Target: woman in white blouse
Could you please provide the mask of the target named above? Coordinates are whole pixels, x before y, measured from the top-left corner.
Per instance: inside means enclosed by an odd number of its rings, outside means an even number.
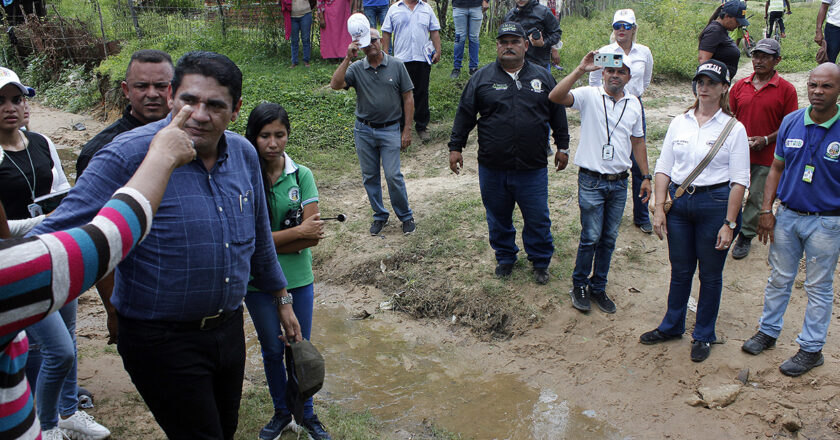
[[[732,116],[728,107],[728,74],[726,65],[714,59],[699,65],[694,81],[697,99],[687,112],[674,118],[669,127],[655,170],[655,206],[653,228],[660,240],[667,234],[670,260],[672,268],[666,314],[658,328],[640,335],[640,343],[654,344],[681,337],[685,330],[686,311],[694,274],[699,265],[700,289],[690,358],[697,363],[709,357],[711,343],[716,340],[715,325],[721,298],[723,269],[729,247],[739,227],[741,203],[750,181],[749,170],[749,149],[745,127],[737,121],[719,151],[681,197],[675,199],[669,213],[665,213],[666,190],[673,199],[676,191],[708,153]]]
[[[640,104],[642,95],[650,84],[653,70],[653,58],[649,47],[636,43],[637,29],[636,19],[633,9],[622,9],[615,12],[612,27],[611,44],[601,47],[597,52],[602,53],[622,53],[625,66],[629,66],[631,73],[630,81],[625,85],[624,91],[639,98]],[[643,176],[633,156],[631,154],[632,168],[631,166],[633,205],[633,223],[645,233],[650,234],[652,229],[648,211],[648,204],[639,197]],[[602,85],[603,68],[589,73],[589,86],[598,87]],[[646,130],[644,107],[642,107],[643,128]]]

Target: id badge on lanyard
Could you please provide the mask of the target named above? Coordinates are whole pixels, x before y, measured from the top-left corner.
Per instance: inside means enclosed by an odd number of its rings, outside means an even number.
[[[803,182],[811,184],[813,182],[815,171],[815,161],[814,161],[816,154],[829,131],[827,128],[821,139],[811,150],[811,155],[809,163],[805,165],[803,172],[802,179]]]
[[[614,146],[610,143],[611,136],[618,127],[621,120],[622,119],[626,109],[628,101],[626,99],[624,102],[624,106],[620,115],[612,131],[609,128],[609,123],[607,115],[606,100],[602,94],[602,100],[604,108],[605,120],[605,126],[607,137],[607,143],[602,146],[602,160],[607,161],[612,161],[614,157]]]
[[[604,144],[602,148],[602,160],[608,161],[612,161],[614,157],[614,148],[612,145],[608,144]]]

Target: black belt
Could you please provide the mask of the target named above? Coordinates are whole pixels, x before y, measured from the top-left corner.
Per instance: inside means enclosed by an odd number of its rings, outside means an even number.
[[[702,192],[711,191],[720,188],[726,187],[730,185],[729,181],[716,184],[704,186],[689,185],[685,192],[689,194],[693,194],[697,192]],[[676,188],[682,185],[680,185],[675,183],[669,184]]]
[[[172,329],[180,331],[189,331],[200,330],[204,331],[214,329],[220,326],[227,321],[243,313],[241,305],[239,308],[229,311],[224,311],[214,315],[207,316],[197,320],[191,321],[182,321],[166,322]]]
[[[384,128],[400,122],[400,119],[395,120],[388,122],[382,123],[378,123],[366,120],[359,117],[357,117],[357,120],[363,124],[376,129]]]
[[[831,211],[812,212],[802,211],[795,209],[791,208],[785,203],[781,203],[785,208],[796,213],[800,215],[807,216],[813,215],[816,216],[840,216],[840,209],[831,210]]]
[[[630,174],[626,171],[621,173],[613,174],[605,174],[594,171],[581,167],[579,172],[586,174],[598,177],[598,178],[603,179],[609,181],[613,181],[622,180],[626,179]]]

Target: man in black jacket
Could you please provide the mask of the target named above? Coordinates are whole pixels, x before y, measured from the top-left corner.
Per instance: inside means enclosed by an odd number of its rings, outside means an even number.
[[[512,220],[514,206],[518,203],[524,222],[522,238],[529,259],[532,263],[536,282],[546,284],[549,279],[548,268],[553,251],[547,196],[548,192],[547,157],[545,151],[551,127],[558,151],[555,156],[555,165],[558,171],[565,168],[568,160],[569,136],[565,108],[549,101],[548,95],[556,82],[547,70],[524,59],[528,44],[524,28],[517,22],[505,22],[500,26],[497,41],[497,60],[478,70],[470,79],[463,92],[455,118],[449,145],[451,170],[457,174],[463,166],[462,150],[472,129],[478,125],[478,170],[480,189],[486,212],[490,242],[497,259],[496,276],[503,278],[511,274],[519,250],[515,243],[515,231]]]
[[[511,21],[520,23],[526,33],[529,45],[526,56],[527,60],[550,69],[551,59],[551,48],[560,41],[562,33],[557,19],[548,7],[540,4],[538,0],[516,0],[516,6],[506,14],[505,21]],[[536,34],[534,30],[538,31],[540,38],[535,38]]]

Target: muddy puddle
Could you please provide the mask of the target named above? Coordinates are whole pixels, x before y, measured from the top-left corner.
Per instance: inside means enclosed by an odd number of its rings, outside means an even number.
[[[619,439],[630,437],[604,422],[596,409],[580,408],[562,399],[561,390],[538,389],[528,385],[513,375],[484,373],[479,362],[460,354],[452,343],[442,347],[425,341],[422,334],[406,335],[393,324],[376,319],[354,320],[346,308],[319,304],[317,296],[312,339],[327,361],[327,378],[320,396],[355,411],[368,411],[379,419],[410,432],[422,432],[421,424],[425,420],[443,429],[461,434],[464,438],[487,439]],[[249,363],[246,374],[258,383],[263,383],[262,366],[257,337],[249,321],[246,327]],[[321,295],[328,295],[333,287],[320,285],[314,290]]]

